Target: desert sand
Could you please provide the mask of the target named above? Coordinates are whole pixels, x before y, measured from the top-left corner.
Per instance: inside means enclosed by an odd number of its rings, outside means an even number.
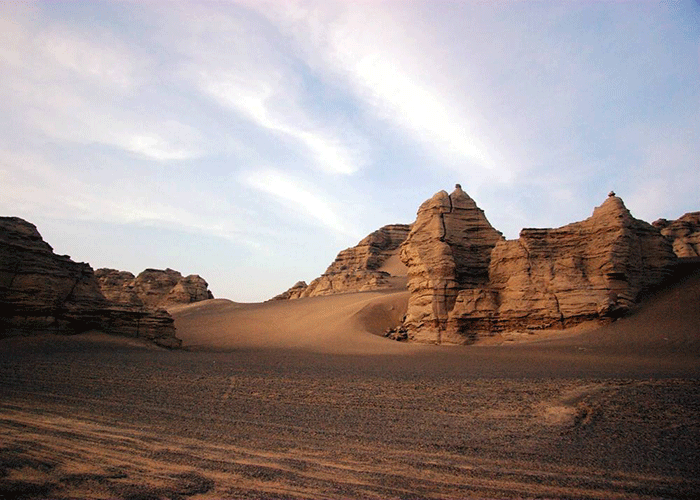
[[[137,339],[124,339],[93,333],[69,337],[46,336],[0,340],[0,498],[123,498],[127,499],[240,498],[695,498],[700,488],[700,275],[696,272],[652,296],[630,316],[605,326],[556,333],[522,332],[474,346],[437,346],[398,343],[378,336],[405,314],[407,292],[370,292],[243,305],[218,299],[171,309],[185,350],[166,350]]]

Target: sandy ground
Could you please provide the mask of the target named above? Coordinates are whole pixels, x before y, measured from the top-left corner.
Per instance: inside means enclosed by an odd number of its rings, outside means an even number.
[[[284,498],[697,498],[700,484],[700,279],[697,273],[651,299],[633,315],[606,327],[552,336],[523,332],[529,342],[502,339],[501,345],[458,347],[405,345],[374,336],[404,311],[405,293],[368,293],[252,305],[216,300],[174,310],[178,331],[190,350],[168,352],[133,339],[117,339],[99,334],[0,340],[0,498],[122,498],[127,499]]]

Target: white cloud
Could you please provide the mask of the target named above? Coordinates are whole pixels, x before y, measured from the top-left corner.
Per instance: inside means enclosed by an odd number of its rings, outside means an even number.
[[[18,19],[0,19],[0,27],[9,29],[0,38],[0,71],[4,75],[0,89],[0,110],[34,130],[39,130],[51,140],[67,141],[79,144],[101,144],[119,148],[159,162],[196,158],[202,154],[201,137],[194,128],[168,117],[159,118],[160,112],[139,101],[137,97],[141,85],[154,76],[146,70],[146,61],[141,53],[129,50],[124,44],[105,33],[78,34],[59,24],[53,24],[42,31],[32,25],[24,26]]]
[[[298,98],[290,88],[285,88],[275,75],[255,75],[247,70],[245,78],[240,77],[240,73],[221,71],[214,73],[200,70],[199,83],[203,90],[223,104],[238,111],[261,127],[292,139],[300,143],[311,153],[320,169],[328,173],[349,175],[358,171],[365,164],[361,152],[363,148],[356,140],[354,144],[347,144],[329,127],[315,127],[310,123],[310,119],[294,101]]]
[[[363,4],[359,10],[342,3],[303,3],[285,2],[258,5],[260,13],[267,16],[295,41],[308,64],[331,80],[341,80],[377,116],[408,132],[416,141],[428,148],[441,164],[472,176],[474,182],[486,180],[503,182],[511,179],[513,166],[504,164],[504,154],[494,144],[482,118],[466,96],[469,89],[455,89],[450,82],[458,79],[454,71],[465,73],[466,61],[450,61],[450,55],[430,43],[430,27],[402,14],[397,23],[394,6]]]
[[[302,182],[283,172],[273,169],[253,171],[247,173],[242,176],[243,183],[252,188],[270,196],[286,208],[290,209],[312,221],[325,227],[337,234],[357,238],[359,233],[347,224],[346,219],[340,216],[335,205],[326,197],[319,194],[320,190],[315,186],[305,186]]]
[[[106,34],[99,34],[89,40],[73,32],[64,29],[56,28],[50,31],[41,33],[38,39],[39,48],[61,67],[68,69],[80,78],[92,79],[102,85],[117,87],[123,91],[132,90],[138,83],[139,73],[144,71],[143,65],[139,64],[136,54],[123,47],[119,40]]]
[[[39,215],[62,219],[77,220],[174,228],[183,231],[214,236],[253,247],[260,247],[259,236],[265,232],[253,224],[245,213],[211,193],[201,194],[194,189],[184,192],[173,192],[165,187],[160,192],[134,178],[113,183],[108,179],[92,182],[80,179],[76,172],[56,164],[36,153],[0,150],[0,212],[11,214]]]

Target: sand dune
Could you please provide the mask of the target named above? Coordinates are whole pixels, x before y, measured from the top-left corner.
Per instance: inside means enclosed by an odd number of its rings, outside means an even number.
[[[239,304],[219,299],[171,309],[179,336],[183,339],[185,347],[203,349],[260,348],[301,348],[317,352],[365,354],[385,354],[415,352],[420,346],[400,344],[378,336],[388,328],[397,325],[405,313],[409,292],[366,292],[251,304]]]
[[[186,347],[198,349],[267,348],[300,348],[312,351],[345,354],[394,354],[411,353],[436,347],[397,343],[380,337],[386,329],[398,325],[406,310],[408,292],[380,292],[357,293],[253,304],[240,304],[220,299],[181,306],[172,310],[178,332]],[[700,270],[695,270],[675,283],[650,296],[629,316],[604,326],[595,323],[564,331],[532,331],[501,334],[481,343],[496,348],[501,345],[532,351],[570,348],[604,355],[655,356],[685,356],[700,355]],[[465,352],[473,347],[457,347]]]

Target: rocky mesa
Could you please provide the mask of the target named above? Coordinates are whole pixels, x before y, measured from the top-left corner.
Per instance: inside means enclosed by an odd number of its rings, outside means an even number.
[[[135,277],[132,273],[113,269],[103,268],[95,270],[95,274],[102,292],[106,298],[113,302],[140,307],[159,308],[166,308],[173,305],[186,304],[214,298],[213,294],[208,288],[208,283],[198,275],[183,276],[180,272],[168,268],[164,270],[152,269],[146,269]]]
[[[458,185],[452,194],[441,191],[421,206],[411,232],[401,248],[401,257],[408,269],[410,297],[407,315],[401,327],[392,335],[420,342],[463,344],[502,331],[569,327],[588,320],[604,320],[622,315],[632,307],[643,291],[660,283],[672,272],[677,258],[668,239],[655,227],[632,216],[621,199],[612,193],[590,218],[555,229],[523,229],[518,240],[506,241],[490,224],[471,198]]]
[[[93,269],[87,264],[74,262],[67,256],[56,255],[50,245],[44,242],[35,225],[16,217],[0,217],[0,337],[47,334],[74,334],[92,330],[99,330],[107,333],[148,339],[159,345],[171,348],[180,346],[181,342],[176,336],[172,317],[166,311],[142,307],[138,305],[112,302],[103,295]]]

